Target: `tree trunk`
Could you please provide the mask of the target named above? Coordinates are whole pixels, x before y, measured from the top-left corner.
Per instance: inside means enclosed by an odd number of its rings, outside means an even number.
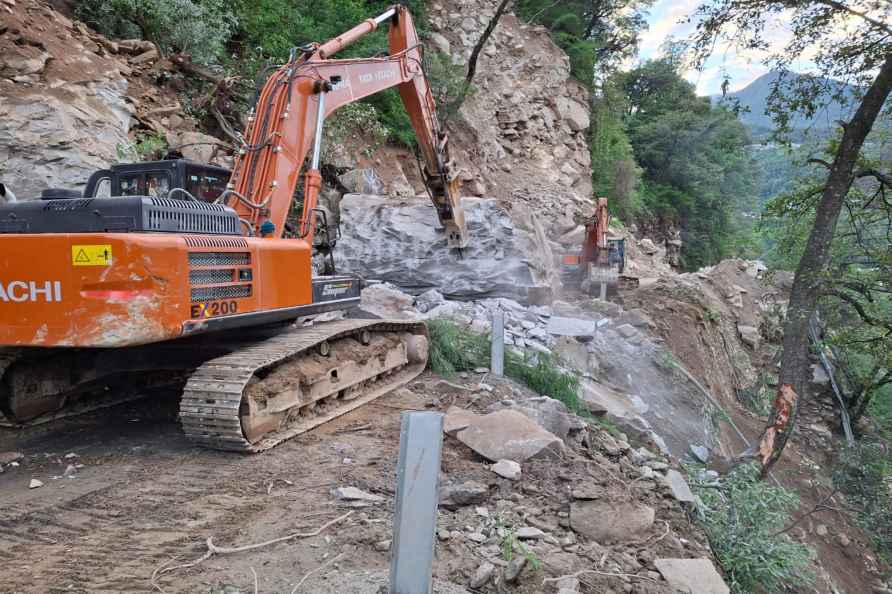
[[[784,327],[783,350],[779,386],[772,413],[760,440],[758,453],[764,476],[778,460],[792,431],[808,371],[808,322],[816,307],[830,258],[830,248],[841,209],[854,178],[854,169],[863,144],[892,89],[892,55],[888,55],[852,118],[844,127],[843,135],[832,164],[817,208],[815,221],[795,275]]]
[[[465,87],[470,87],[476,72],[477,61],[480,53],[497,25],[502,15],[507,9],[508,5],[511,0],[502,0],[495,13],[478,41],[475,45],[470,56],[465,83]]]

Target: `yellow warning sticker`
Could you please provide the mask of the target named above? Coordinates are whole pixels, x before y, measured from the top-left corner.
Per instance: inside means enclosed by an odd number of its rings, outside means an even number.
[[[101,245],[71,245],[72,266],[110,266],[112,263],[112,246],[108,244]]]

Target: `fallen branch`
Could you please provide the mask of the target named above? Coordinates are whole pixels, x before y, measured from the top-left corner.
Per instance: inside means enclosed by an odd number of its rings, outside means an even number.
[[[164,568],[160,567],[153,572],[152,577],[153,584],[155,579],[160,576],[180,569],[184,569],[194,567],[216,555],[222,555],[238,553],[256,549],[293,539],[313,537],[318,535],[331,526],[344,520],[354,513],[352,510],[324,524],[314,531],[306,533],[296,533],[270,540],[260,543],[231,548],[227,547],[218,547],[213,544],[212,537],[208,537],[206,543],[207,551],[199,558],[191,562],[179,565]]]
[[[837,489],[833,489],[822,501],[818,503],[809,511],[796,518],[789,526],[771,534],[768,536],[773,538],[789,531],[810,516],[820,511],[839,511],[838,508],[827,505],[832,499],[837,492]]]
[[[589,573],[603,576],[614,577],[623,577],[634,578],[648,581],[657,582],[654,578],[633,574],[621,572],[606,572],[590,569],[582,570],[575,573],[552,578],[544,578],[542,584],[544,585],[548,583],[557,582],[564,579],[571,578],[578,578],[583,575]]]
[[[252,573],[254,581],[254,594],[258,594],[258,577],[256,572],[252,566],[250,569]]]
[[[306,573],[301,579],[295,586],[291,592],[291,594],[295,594],[302,585],[311,575],[320,571],[326,567],[334,563],[339,559],[344,556],[345,553],[340,553],[340,554],[312,570]]]

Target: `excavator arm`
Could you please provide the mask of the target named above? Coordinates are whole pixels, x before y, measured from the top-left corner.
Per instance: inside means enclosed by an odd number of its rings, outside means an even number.
[[[246,141],[237,158],[229,188],[221,198],[238,212],[245,235],[281,238],[297,186],[303,180],[303,202],[298,235],[302,240],[312,243],[317,201],[321,185],[320,164],[322,133],[325,119],[340,107],[393,87],[397,87],[415,131],[424,165],[424,181],[440,222],[446,230],[448,247],[464,247],[468,241],[463,212],[448,152],[448,137],[440,128],[429,83],[422,68],[423,48],[406,7],[396,6],[324,44],[304,47],[272,75],[264,85],[246,131]],[[390,22],[389,39],[390,56],[379,58],[329,59],[333,55],[376,29],[385,22]]]

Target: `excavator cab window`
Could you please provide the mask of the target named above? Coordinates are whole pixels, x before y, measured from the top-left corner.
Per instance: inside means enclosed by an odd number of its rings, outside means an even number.
[[[228,180],[228,176],[212,169],[197,167],[189,167],[185,189],[191,194],[200,200],[207,202],[214,202],[226,188]]]
[[[121,175],[119,179],[119,196],[137,196],[144,195],[145,185],[142,173],[136,173],[138,174]]]
[[[170,189],[170,175],[165,171],[152,171],[127,174],[121,174],[119,178],[120,190],[120,196],[147,196],[151,197],[164,198],[168,197]]]

